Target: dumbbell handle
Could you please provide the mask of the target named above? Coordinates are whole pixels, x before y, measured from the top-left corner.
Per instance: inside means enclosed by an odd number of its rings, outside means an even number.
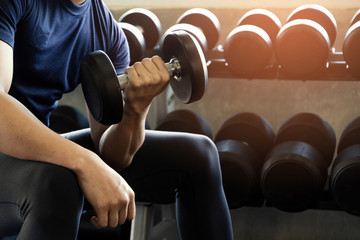
[[[177,80],[180,81],[181,77],[181,68],[180,63],[176,58],[172,58],[169,63],[165,63],[165,65],[169,74],[170,74],[170,77],[172,77]],[[126,74],[124,74],[117,76],[121,90],[124,90],[129,81],[128,74],[124,73]]]

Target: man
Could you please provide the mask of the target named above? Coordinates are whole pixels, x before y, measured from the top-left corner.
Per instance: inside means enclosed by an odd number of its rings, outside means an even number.
[[[169,75],[161,58],[155,56],[129,67],[129,54],[126,40],[106,6],[99,0],[1,0],[0,5],[0,210],[0,237],[18,234],[18,239],[76,239],[84,195],[97,213],[90,220],[97,227],[116,226],[135,217],[135,190],[137,200],[164,203],[176,201],[179,230],[183,239],[232,239],[230,216],[221,183],[221,175],[217,153],[213,144],[208,138],[191,134],[146,132],[144,128],[146,115],[153,98],[165,89],[169,81]],[[71,91],[79,84],[78,77],[80,62],[87,53],[100,49],[105,51],[111,58],[118,74],[126,71],[130,80],[125,90],[127,101],[124,107],[124,115],[121,123],[108,126],[101,125],[89,115],[90,129],[69,134],[64,137],[53,132],[47,127],[50,113],[56,106],[63,93]]]

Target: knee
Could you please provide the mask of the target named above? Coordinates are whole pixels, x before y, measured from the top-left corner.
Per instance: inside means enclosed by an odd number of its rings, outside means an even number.
[[[195,135],[189,143],[184,150],[193,154],[191,158],[194,163],[195,167],[200,170],[204,173],[208,172],[210,173],[213,178],[215,174],[220,176],[221,169],[220,171],[220,164],[217,150],[215,145],[213,141],[209,138],[205,136],[201,135]]]

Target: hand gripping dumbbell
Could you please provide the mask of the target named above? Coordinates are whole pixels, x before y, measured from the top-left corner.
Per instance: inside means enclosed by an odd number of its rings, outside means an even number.
[[[230,208],[237,208],[246,205],[263,205],[263,200],[260,189],[260,169],[267,154],[272,147],[275,134],[270,123],[266,119],[255,113],[243,112],[229,117],[221,126],[214,140],[216,144],[219,154],[223,180],[223,184],[228,204]]]
[[[160,21],[154,13],[149,10],[141,8],[135,8],[127,11],[121,15],[118,21],[118,25],[122,28],[125,34],[129,44],[131,65],[135,62],[139,61],[145,57],[146,49],[152,49],[158,42],[160,38],[162,29]]]
[[[356,77],[360,77],[360,53],[359,55],[360,49],[360,10],[358,10],[351,20],[350,28],[348,30],[345,36],[343,43],[343,55],[346,62],[349,67],[351,74],[355,76]]]
[[[127,74],[117,76],[113,65],[109,57],[102,51],[96,51],[87,55],[82,62],[79,75],[86,101],[90,111],[95,120],[106,125],[117,123],[122,120],[123,108],[123,101],[122,90],[124,90],[128,82],[128,78]],[[184,103],[190,103],[199,100],[203,95],[207,84],[208,74],[204,55],[197,41],[189,34],[183,31],[168,33],[161,44],[163,60],[167,62],[166,66],[171,77],[170,84],[176,96]]]
[[[274,65],[273,44],[281,27],[281,22],[275,14],[265,9],[253,9],[244,14],[242,18],[239,20],[235,29],[231,31],[226,40],[224,46],[224,55],[230,71],[239,76],[248,76],[254,74],[258,74],[271,64]]]
[[[292,212],[296,212],[305,210],[317,204],[320,195],[323,191],[327,175],[327,170],[332,160],[336,143],[335,132],[329,123],[324,119],[316,114],[308,113],[300,113],[291,117],[282,124],[275,138],[274,146],[268,155],[266,160],[262,167],[261,174],[261,188],[268,205],[270,205],[282,210]]]
[[[287,22],[278,33],[275,46],[277,60],[283,70],[288,74],[299,76],[311,77],[311,75],[326,68],[326,64],[330,53],[330,49],[333,45],[336,37],[337,29],[336,20],[329,10],[319,5],[313,4],[308,5],[304,5],[297,8],[289,15]]]
[[[343,131],[338,144],[337,156],[333,163],[329,181],[330,189],[334,200],[340,208],[349,213],[360,217],[360,144],[360,117],[357,117],[348,124]]]
[[[156,128],[156,130],[167,131],[185,132],[204,135],[212,139],[212,131],[207,121],[199,114],[193,111],[184,109],[180,109],[169,113],[162,119]]]

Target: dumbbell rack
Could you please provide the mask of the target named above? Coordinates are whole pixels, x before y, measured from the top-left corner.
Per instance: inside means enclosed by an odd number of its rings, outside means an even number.
[[[310,76],[300,76],[292,75],[287,73],[278,65],[276,63],[269,65],[262,71],[250,76],[239,76],[231,73],[223,56],[223,50],[222,46],[219,46],[207,54],[207,63],[208,67],[209,77],[218,78],[243,78],[254,79],[285,80],[315,80],[338,81],[341,79],[341,81],[360,81],[360,76],[356,77],[352,75],[349,68],[344,59],[342,52],[336,52],[334,48],[330,53],[326,66]]]

